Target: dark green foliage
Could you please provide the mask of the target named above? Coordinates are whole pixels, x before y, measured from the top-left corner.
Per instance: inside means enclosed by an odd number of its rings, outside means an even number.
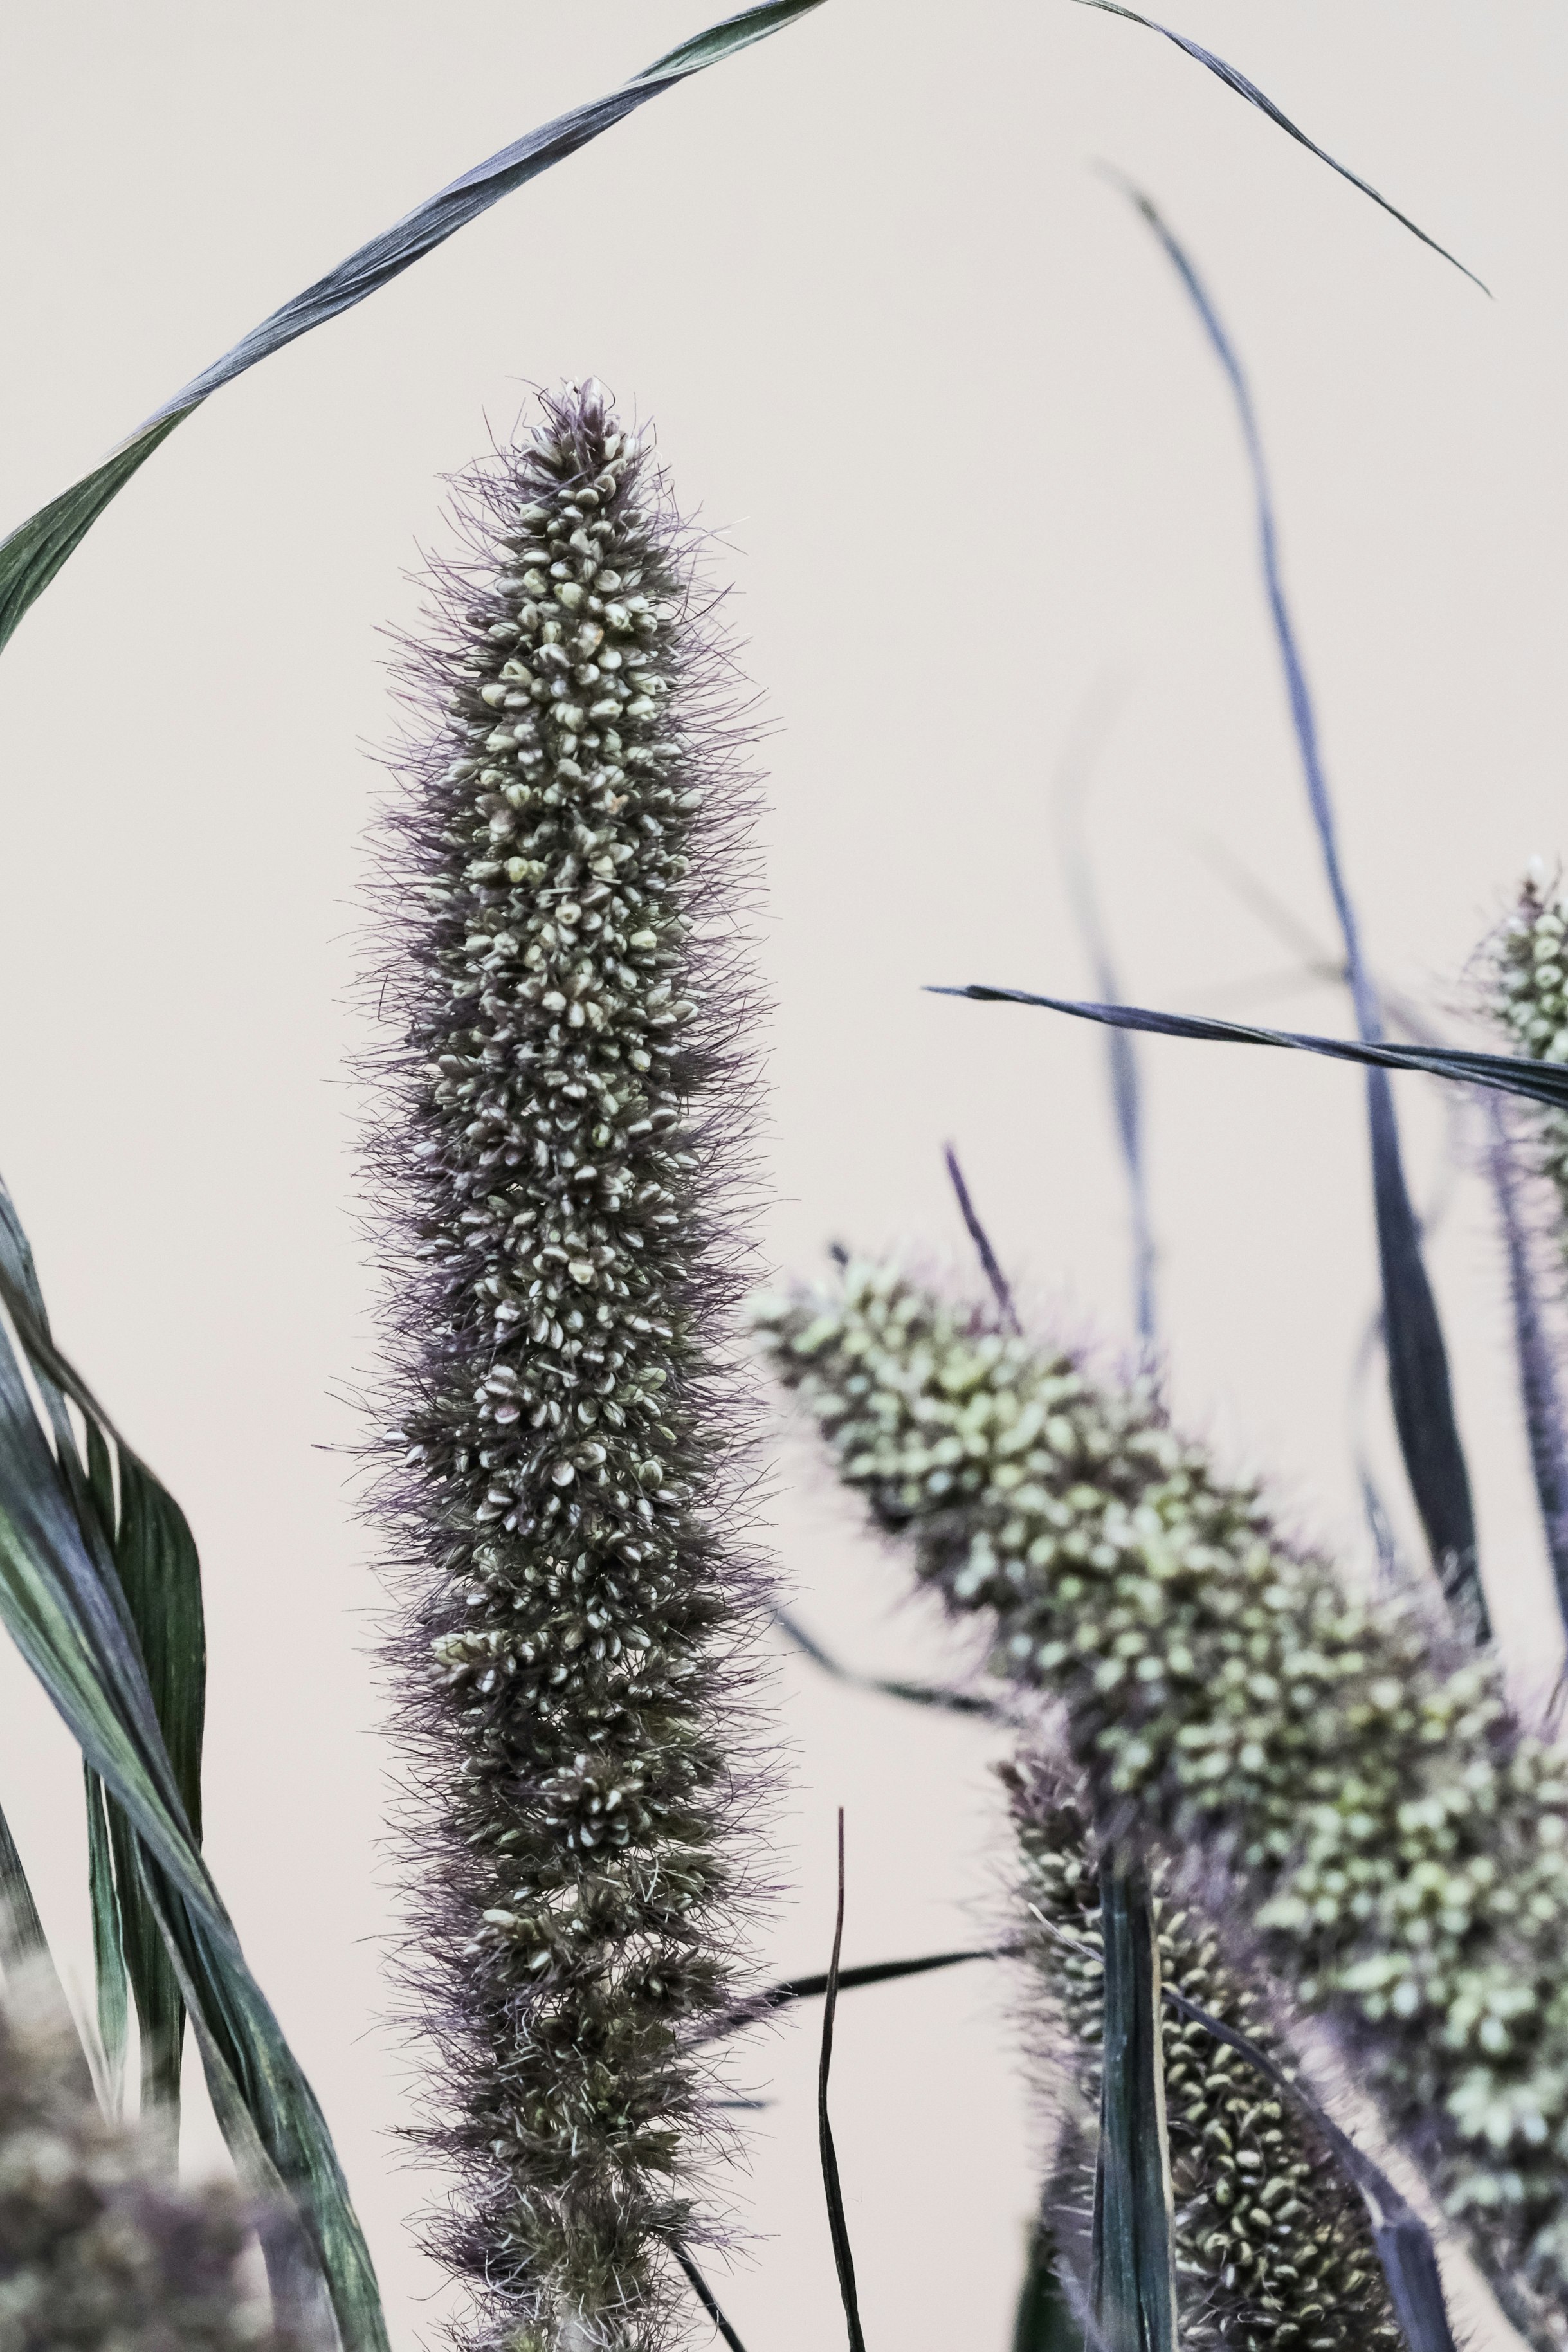
[[[1101,2003],[1100,2132],[1091,2227],[1089,2306],[1104,2352],[1173,2352],[1177,2334],[1171,2180],[1161,2039],[1160,1956],[1148,1874],[1136,1856],[1112,1847],[1101,1853],[1100,1873]]]

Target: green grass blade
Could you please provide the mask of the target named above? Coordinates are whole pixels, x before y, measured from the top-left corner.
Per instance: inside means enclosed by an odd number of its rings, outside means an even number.
[[[1104,2029],[1100,2151],[1096,2176],[1091,2267],[1091,2305],[1097,2336],[1103,2352],[1175,2352],[1176,2315],[1172,2187],[1164,2109],[1159,1953],[1147,1874],[1131,1858],[1111,1852],[1101,1868],[1101,1915],[1104,1959]]]
[[[41,509],[0,544],[0,648],[108,505],[170,433],[214,392],[290,342],[365,299],[505,196],[574,152],[653,98],[811,13],[823,0],[765,0],[709,28],[653,63],[618,90],[542,125],[450,184],[272,314],[166,403],[99,466]]]
[[[121,1909],[114,1873],[105,1790],[99,1775],[84,1763],[89,1851],[89,1877],[94,1950],[99,2040],[105,2074],[100,2095],[107,2113],[117,2118],[122,2111],[124,2066],[128,2022],[128,1980]]]
[[[0,1616],[125,1818],[121,1910],[150,1905],[178,1985],[182,1971],[199,1999],[203,2047],[219,2051],[240,2106],[289,2193],[330,2291],[344,2352],[385,2352],[386,2338],[372,2267],[319,2106],[245,1960],[193,1834],[177,1774],[164,1742],[142,1646],[113,1563],[89,1549],[66,1465],[50,1450],[8,1339],[0,1347]],[[7,1202],[0,1217],[0,1288],[34,1360],[92,1416],[104,1419],[90,1394],[49,1340],[25,1240]],[[142,1538],[148,1560],[181,1541],[172,1502],[147,1495],[135,1502],[137,1465],[130,1455],[132,1507],[155,1529]],[[194,1574],[195,1550],[175,1564],[175,1580]],[[193,1658],[188,1637],[177,1652],[189,1682]],[[218,2108],[232,2128],[238,2110],[233,2098]],[[153,2024],[169,2011],[152,1998]]]
[[[36,1904],[18,1850],[5,1814],[0,1811],[0,1966],[9,1969],[27,1960],[47,1957],[48,1948]]]

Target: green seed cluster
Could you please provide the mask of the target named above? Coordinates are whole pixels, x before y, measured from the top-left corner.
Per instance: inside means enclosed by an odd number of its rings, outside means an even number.
[[[837,1292],[763,1302],[758,1319],[778,1371],[811,1411],[845,1482],[866,1498],[880,1526],[910,1540],[919,1571],[957,1610],[990,1612],[998,1672],[1060,1697],[1098,1804],[1118,1805],[1176,1841],[1194,1840],[1233,1870],[1267,1957],[1309,2006],[1331,2008],[1508,2305],[1541,2343],[1563,2341],[1568,2253],[1568,1760],[1510,1724],[1491,1661],[1442,1656],[1415,1601],[1379,1606],[1349,1596],[1324,1562],[1282,1540],[1257,1488],[1220,1478],[1205,1453],[1172,1431],[1150,1383],[1108,1388],[1074,1358],[999,1332],[883,1265],[850,1264]]]
[[[1532,1060],[1568,1064],[1568,896],[1532,872],[1523,883],[1517,907],[1488,943],[1483,987],[1485,1010],[1506,1033],[1519,1054]],[[1528,1112],[1537,1144],[1539,1168],[1553,1188],[1564,1216],[1568,1218],[1568,1113],[1533,1105]]]
[[[242,2279],[240,2264],[251,2233],[238,2199],[227,2184],[180,2189],[167,2179],[167,2147],[163,2133],[112,2124],[100,2113],[68,2021],[37,1984],[10,1987],[0,2020],[0,2352],[287,2352]]]
[[[446,641],[422,667],[445,708],[434,750],[413,766],[384,897],[398,944],[388,986],[405,1042],[394,1064],[402,1110],[374,1146],[393,1230],[394,1370],[402,1462],[386,1492],[411,1602],[397,1652],[418,1784],[442,1793],[420,1823],[412,1979],[443,2060],[432,2137],[462,2171],[461,2210],[434,2242],[475,2289],[474,2343],[534,2352],[662,2344],[689,2296],[667,2250],[692,2233],[690,2168],[710,2124],[702,2041],[729,2009],[741,1875],[737,1648],[762,1619],[756,1572],[736,1546],[738,1461],[720,1329],[734,1287],[718,1181],[750,1078],[734,1054],[733,908],[715,891],[745,796],[718,645],[695,608],[690,552],[649,458],[591,386],[547,404],[543,427],[470,486],[475,562],[445,585]]]
[[[1161,2024],[1173,2178],[1181,2341],[1185,2347],[1237,2347],[1237,2352],[1371,2352],[1400,2344],[1362,2200],[1300,2118],[1242,2059],[1194,2021],[1168,2010]],[[1086,2112],[1099,2112],[1103,2000],[1098,1848],[1084,1800],[1052,1766],[1032,1759],[1006,1773],[1022,1853],[1023,1943],[1066,2030]],[[1282,2060],[1261,2000],[1221,1958],[1215,1930],[1191,1906],[1174,1907],[1161,1868],[1152,1874],[1163,1981]]]

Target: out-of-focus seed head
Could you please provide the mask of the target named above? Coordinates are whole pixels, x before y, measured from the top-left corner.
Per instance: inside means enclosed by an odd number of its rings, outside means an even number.
[[[110,2123],[100,2110],[72,2029],[51,1983],[24,1972],[8,1985],[0,2014],[0,2352],[305,2352],[273,2332],[245,2263],[251,2221],[230,2184],[180,2187],[168,2178],[168,2147],[161,2128]]]
[[[836,1289],[763,1302],[756,1318],[776,1370],[814,1417],[842,1478],[912,1550],[918,1572],[957,1611],[982,1612],[993,1627],[996,1671],[1065,1701],[1073,1748],[1100,1803],[1225,1860],[1269,1959],[1308,2007],[1330,2009],[1356,2043],[1394,2127],[1407,2134],[1511,2315],[1544,2345],[1568,2337],[1568,1760],[1511,1723],[1490,1659],[1447,1657],[1414,1599],[1378,1604],[1351,1596],[1323,1561],[1282,1538],[1257,1486],[1229,1480],[1171,1427],[1152,1385],[1102,1383],[1077,1356],[995,1330],[985,1312],[957,1309],[888,1265],[852,1262]]]

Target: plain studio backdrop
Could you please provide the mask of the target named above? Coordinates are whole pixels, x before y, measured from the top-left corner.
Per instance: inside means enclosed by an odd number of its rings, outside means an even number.
[[[204,1553],[210,1633],[209,1853],[253,1963],[321,2095],[373,2242],[400,2352],[433,2331],[443,2299],[405,2223],[426,2188],[392,2136],[407,2113],[408,2062],[385,2021],[386,1772],[370,1655],[378,1591],[350,1478],[372,1296],[353,1212],[354,900],[390,708],[382,629],[411,620],[417,551],[445,545],[442,479],[512,426],[529,385],[595,373],[657,431],[682,502],[711,524],[767,718],[768,1262],[812,1271],[828,1240],[913,1245],[973,1281],[939,1156],[955,1139],[1002,1255],[1046,1315],[1121,1349],[1131,1333],[1127,1226],[1099,1034],[1043,1013],[940,1001],[921,984],[977,979],[1089,994],[1052,796],[1075,744],[1093,753],[1085,826],[1127,996],[1343,1033],[1342,994],[1305,970],[1334,938],[1260,593],[1250,498],[1228,393],[1169,267],[1098,160],[1136,177],[1191,246],[1252,373],[1350,874],[1379,971],[1447,1018],[1464,964],[1530,855],[1563,850],[1568,20],[1550,0],[1167,0],[1183,31],[1213,47],[1491,284],[1489,299],[1158,36],[1063,0],[832,0],[798,26],[644,110],[353,312],[221,393],[150,462],[50,589],[0,662],[0,1150],[64,1346],[188,1509]],[[606,90],[702,21],[693,1],[277,0],[58,0],[6,19],[0,520],[19,520],[273,306],[441,184],[567,105]],[[1162,1326],[1180,1413],[1277,1481],[1284,1510],[1355,1561],[1367,1554],[1352,1467],[1352,1370],[1375,1285],[1360,1080],[1302,1059],[1151,1040],[1142,1046]],[[1004,2345],[1039,2144],[998,1972],[975,1969],[846,1999],[837,2056],[837,2125],[870,2343]],[[986,1734],[827,1684],[791,1659],[778,1681],[781,1805],[764,1965],[788,1974],[826,1965],[835,1806],[848,1812],[848,1962],[977,1941],[998,1916],[1007,1843]],[[1433,1246],[1497,1620],[1524,1688],[1549,1685],[1560,1650],[1521,1454],[1494,1230],[1473,1173],[1454,1190]],[[814,2012],[758,2040],[735,2214],[755,2240],[722,2294],[752,2352],[835,2340],[840,2326],[816,2165]],[[804,1619],[858,1665],[943,1673],[960,1654],[795,1443],[778,1444],[775,1544]],[[18,1665],[5,1664],[0,1791],[79,1988],[90,1981],[78,1771],[69,1743]],[[1427,1080],[1395,1082],[1419,1197],[1444,1185],[1444,1111]],[[1365,1435],[1409,1539],[1410,1519],[1374,1382]],[[1271,929],[1215,844],[1311,936]]]

